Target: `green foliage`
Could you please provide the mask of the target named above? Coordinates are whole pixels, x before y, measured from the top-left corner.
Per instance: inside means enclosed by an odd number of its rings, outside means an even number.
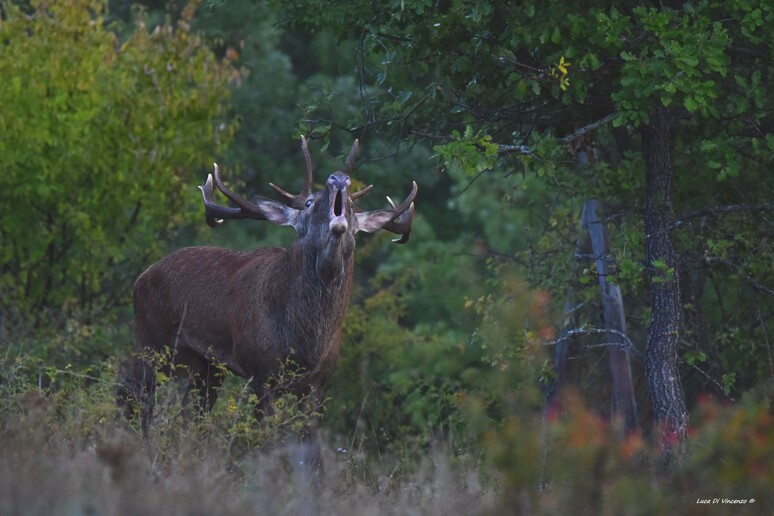
[[[4,379],[0,385],[0,419],[3,431],[14,425],[30,425],[30,431],[34,426],[34,438],[39,436],[52,443],[82,443],[87,442],[113,424],[117,413],[114,394],[115,390],[115,362],[111,360],[92,365],[87,369],[78,369],[69,365],[61,369],[36,357],[25,354],[7,355],[0,360],[0,372]]]
[[[596,18],[598,31],[610,33],[613,28],[625,37],[619,39],[607,38],[608,50],[619,54],[624,63],[621,72],[620,90],[612,95],[620,114],[616,124],[645,121],[655,99],[665,106],[680,102],[689,112],[699,111],[704,117],[717,116],[719,112],[715,106],[721,84],[717,79],[727,76],[730,61],[724,50],[729,43],[729,33],[722,23],[712,20],[710,14],[701,11],[685,12],[640,6],[633,9],[632,16],[624,16],[614,7],[609,13],[599,12]],[[629,42],[632,37],[642,38],[634,49]]]
[[[442,327],[412,333],[398,323],[405,314],[406,301],[400,293],[411,279],[411,271],[396,277],[378,276],[373,280],[374,292],[351,308],[344,327],[344,347],[334,375],[327,389],[329,399],[323,425],[335,435],[346,436],[352,441],[342,447],[351,449],[356,446],[391,457],[411,462],[434,441],[436,435],[448,432],[462,443],[467,437],[462,423],[463,415],[458,403],[460,393],[482,387],[482,373],[474,350],[469,348],[452,332],[443,332]]]
[[[0,55],[0,74],[10,79],[0,83],[0,131],[5,135],[0,145],[0,226],[0,287],[4,292],[1,309],[10,317],[41,322],[62,312],[99,311],[125,302],[131,279],[163,247],[164,239],[191,217],[195,197],[189,170],[210,163],[217,147],[229,139],[231,129],[222,121],[223,105],[229,94],[228,81],[238,77],[228,61],[218,61],[200,38],[189,31],[191,10],[175,25],[167,23],[152,29],[142,18],[124,41],[105,26],[104,2],[84,0],[68,4],[33,2],[29,15],[10,2],[3,5],[0,34],[4,49]]]
[[[624,294],[628,331],[636,341],[648,338],[648,282],[689,282],[697,299],[681,300],[694,308],[706,332],[682,328],[683,351],[709,353],[706,365],[684,356],[685,363],[699,368],[722,362],[723,371],[712,371],[713,384],[745,390],[769,376],[766,358],[772,332],[771,258],[774,253],[768,222],[773,177],[766,168],[772,157],[771,102],[765,85],[771,82],[774,12],[768,2],[701,2],[659,6],[632,0],[611,7],[581,2],[523,2],[517,7],[503,1],[436,3],[404,1],[371,6],[369,2],[351,2],[346,9],[309,10],[315,2],[297,1],[277,3],[282,23],[295,29],[328,29],[358,48],[349,62],[365,115],[357,126],[385,133],[414,134],[417,139],[432,137],[435,150],[453,183],[450,191],[458,196],[436,202],[454,207],[469,254],[487,259],[494,255],[523,265],[522,275],[557,298],[569,296],[582,308],[581,327],[599,326],[597,273],[578,228],[583,199],[599,199],[605,203],[604,217],[612,241],[608,267]],[[673,230],[684,270],[645,259],[643,211],[647,166],[642,155],[640,127],[649,121],[654,110],[666,108],[676,122],[670,147],[675,186]],[[577,150],[593,154],[592,163],[579,167]],[[728,333],[728,327],[742,328],[747,320],[747,332]]]
[[[301,159],[290,159],[300,155],[297,137],[293,138],[301,111],[298,104],[303,97],[299,92],[299,79],[294,73],[290,56],[280,48],[282,33],[276,25],[274,15],[266,5],[249,0],[230,0],[221,5],[215,4],[208,9],[201,9],[191,22],[194,30],[200,31],[216,54],[225,56],[240,72],[230,97],[229,115],[239,122],[229,146],[219,148],[221,162],[230,165],[230,178],[244,180],[250,190],[264,191],[270,181],[291,189],[301,182]],[[226,231],[240,230],[230,225]]]
[[[435,150],[445,162],[455,162],[466,171],[480,173],[492,169],[498,159],[498,145],[494,144],[490,135],[480,136],[473,135],[472,126],[465,129],[464,136],[454,130],[451,135],[453,142],[442,146],[436,146]]]
[[[501,265],[494,274],[511,279],[503,286],[499,280],[479,287],[481,295],[474,299],[449,298],[466,278],[428,277],[424,267],[413,258],[405,262],[396,254],[397,268],[385,267],[371,280],[368,290],[358,293],[344,325],[344,343],[336,371],[326,387],[327,403],[322,425],[333,437],[343,438],[342,448],[375,453],[399,467],[416,468],[418,458],[441,436],[462,453],[475,453],[484,432],[510,411],[539,407],[542,399],[537,384],[545,358],[543,344],[553,338],[549,307],[550,296],[545,292],[530,292],[507,265]],[[442,319],[433,322],[409,311],[411,303],[425,298],[424,288],[432,288],[437,285],[438,306],[431,310],[419,307],[425,312],[442,314],[444,304],[457,311],[454,319],[471,321],[465,325]],[[433,255],[423,255],[432,270],[443,264],[433,260]],[[367,260],[374,247],[360,250],[361,260]],[[408,320],[419,320],[411,330],[402,323]],[[461,330],[469,324],[473,327],[472,336]]]
[[[60,370],[89,375],[98,364],[106,360],[120,358],[116,356],[116,350],[129,349],[133,337],[127,324],[115,325],[102,322],[88,322],[74,317],[66,320],[63,326],[56,333],[49,335],[47,331],[14,339],[6,344],[6,352],[28,357],[40,365],[40,370],[30,370],[31,377],[38,378],[41,372],[49,370]],[[45,375],[40,380],[48,387],[61,381],[61,377],[54,375]]]
[[[554,336],[554,325],[551,319],[550,294],[545,291],[530,292],[524,283],[511,267],[501,264],[496,268],[499,278],[496,290],[488,295],[466,300],[465,309],[474,310],[482,318],[475,336],[482,349],[484,358],[492,365],[503,370],[509,369],[514,381],[521,376],[518,381],[522,388],[526,388],[535,381],[535,376],[545,358],[542,348],[543,342],[552,340]]]
[[[113,406],[115,348],[129,349],[130,330],[105,319],[72,316],[125,304],[132,280],[199,209],[200,169],[217,158],[239,191],[265,193],[268,180],[294,191],[304,170],[296,133],[310,134],[317,179],[336,168],[356,136],[363,149],[353,180],[377,189],[358,203],[366,209],[384,206],[377,191],[398,198],[413,178],[420,186],[413,237],[407,246],[390,246],[387,235],[359,236],[356,290],[336,373],[327,386],[323,430],[329,448],[339,450],[326,464],[329,507],[356,514],[381,502],[380,512],[475,512],[497,497],[506,512],[565,513],[587,507],[600,514],[702,512],[696,497],[744,496],[770,506],[770,401],[739,394],[771,377],[772,298],[771,161],[772,7],[763,1],[697,2],[672,7],[627,0],[612,7],[584,2],[432,2],[425,0],[335,3],[301,0],[265,3],[210,1],[203,10],[172,13],[157,30],[151,20],[166,19],[153,1],[132,26],[110,25],[101,1],[34,6],[22,17],[14,6],[2,3],[0,149],[0,342],[18,318],[61,321],[57,330],[10,339],[0,366],[0,436],[12,455],[0,464],[0,472],[54,462],[69,472],[73,456],[87,473],[51,477],[80,497],[51,507],[122,507],[174,512],[246,512],[257,505],[272,513],[315,512],[284,449],[305,432],[308,415],[292,396],[277,396],[273,413],[260,423],[255,415],[261,404],[244,380],[229,375],[213,413],[187,424],[177,384],[164,375],[151,442],[140,445],[138,425],[118,419]],[[686,318],[678,336],[689,399],[708,389],[743,401],[730,406],[698,401],[685,464],[666,472],[655,467],[660,450],[645,436],[620,437],[617,424],[600,417],[610,406],[603,337],[596,260],[586,248],[579,221],[585,199],[599,199],[612,245],[605,261],[624,296],[636,380],[643,366],[641,355],[650,322],[648,282],[680,279]],[[640,129],[655,107],[665,107],[677,118],[670,148],[675,176],[673,230],[681,267],[646,262],[643,211],[647,168],[640,149]],[[540,417],[544,387],[556,378],[551,359],[559,327],[572,322],[581,332],[572,341],[570,366],[582,393]],[[291,231],[247,223],[203,235],[220,245],[247,249],[290,241]],[[467,484],[420,476],[422,457],[430,455],[468,478],[484,480],[469,510],[447,509],[440,501],[467,496]],[[183,511],[163,502],[191,485]],[[176,237],[182,246],[199,239],[190,228]],[[416,503],[419,490],[436,504]],[[580,167],[579,150],[594,158]],[[135,497],[136,486],[155,496]],[[111,479],[123,470],[126,482]]]
[[[243,504],[257,496],[270,495],[264,505],[283,492],[282,506],[296,507],[300,500],[321,505],[317,512],[326,514],[334,499],[341,506],[382,503],[400,513],[417,504],[404,501],[402,493],[419,485],[439,496],[463,500],[468,514],[487,509],[532,514],[566,513],[581,506],[600,514],[621,514],[636,506],[638,514],[703,512],[696,500],[718,500],[715,505],[728,505],[730,500],[746,500],[748,505],[767,507],[774,503],[771,495],[774,421],[770,386],[745,395],[739,403],[730,406],[703,397],[692,415],[686,462],[666,473],[657,467],[658,448],[638,432],[622,437],[615,423],[601,417],[573,393],[565,393],[558,404],[541,415],[532,407],[512,408],[499,423],[483,419],[481,448],[455,441],[429,452],[437,466],[445,462],[450,470],[418,468],[417,448],[409,447],[396,463],[388,457],[396,442],[382,449],[380,458],[363,454],[369,446],[356,442],[357,447],[326,454],[326,472],[316,490],[281,491],[283,484],[296,485],[303,478],[294,467],[293,427],[297,404],[275,403],[282,420],[262,425],[254,421],[254,406],[244,382],[226,382],[217,410],[195,422],[184,422],[174,381],[160,391],[160,412],[150,441],[140,442],[139,431],[117,415],[114,400],[116,371],[111,360],[98,365],[89,375],[51,369],[46,373],[58,377],[57,388],[41,387],[30,373],[39,369],[42,363],[22,354],[0,361],[0,437],[9,447],[0,462],[4,496],[0,497],[0,505],[6,513],[11,500],[38,507],[65,503],[102,508],[111,503],[126,509],[155,494],[154,485],[173,477],[177,489],[190,490],[183,498],[170,498],[173,488],[148,503],[154,507],[202,507],[211,503],[212,489],[225,489],[229,496],[217,499],[220,513],[244,513]],[[51,475],[69,489],[45,489],[26,494],[23,484],[42,486]],[[422,514],[450,513],[437,499]],[[457,396],[471,418],[474,400]],[[275,443],[271,451],[257,447],[268,440]],[[392,406],[393,414],[402,418],[401,406]],[[368,421],[371,415],[367,408],[358,415]],[[439,400],[431,395],[425,406],[433,406]],[[39,470],[32,465],[43,462],[47,467]]]
[[[213,415],[206,418],[204,422],[212,436],[228,436],[227,452],[231,458],[238,459],[243,458],[257,449],[279,446],[297,442],[306,437],[315,421],[322,413],[322,407],[317,406],[316,396],[310,395],[301,398],[280,388],[298,380],[298,374],[293,372],[293,363],[289,359],[273,381],[274,389],[269,391],[272,396],[272,402],[267,404],[254,393],[250,387],[250,382],[236,382],[232,378],[230,383],[243,383],[242,389],[238,391],[233,388],[226,387],[227,397],[220,403]]]
[[[326,453],[325,474],[317,477],[312,485],[309,472],[298,467],[297,448],[292,446],[279,447],[233,461],[222,452],[223,443],[201,426],[185,425],[171,426],[163,437],[144,442],[124,426],[122,420],[109,417],[86,433],[85,425],[97,412],[105,391],[83,389],[69,398],[50,399],[31,392],[15,400],[14,410],[0,420],[0,439],[8,448],[0,460],[0,512],[7,514],[72,512],[76,513],[187,514],[202,512],[233,515],[259,511],[279,515],[291,515],[307,509],[319,514],[402,514],[416,510],[426,514],[447,514],[458,510],[473,513],[489,506],[494,496],[477,481],[475,467],[458,468],[440,449],[432,453],[418,473],[398,476],[389,470],[376,467],[368,478],[357,475],[339,454]],[[62,432],[64,428],[77,430],[72,434]]]

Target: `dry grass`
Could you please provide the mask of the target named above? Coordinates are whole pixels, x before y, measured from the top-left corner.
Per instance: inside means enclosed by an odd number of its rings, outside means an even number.
[[[17,360],[0,364],[0,468],[0,515],[266,514],[271,515],[354,515],[597,514],[708,514],[709,507],[696,503],[696,499],[754,499],[756,514],[767,514],[774,505],[772,492],[774,447],[773,386],[732,407],[708,401],[695,412],[689,453],[684,463],[666,470],[656,467],[659,450],[640,434],[620,437],[611,423],[585,407],[580,397],[568,397],[563,410],[542,420],[528,411],[511,415],[487,430],[477,447],[487,450],[482,463],[442,442],[423,453],[401,446],[401,456],[367,453],[366,436],[333,436],[323,440],[323,472],[316,474],[299,464],[305,452],[295,432],[303,418],[291,402],[259,425],[239,383],[226,387],[214,411],[202,421],[188,422],[182,417],[179,392],[171,382],[158,391],[157,413],[149,440],[144,440],[136,422],[128,422],[117,412],[112,367],[108,363],[96,376],[61,372],[48,389],[40,382],[37,363]],[[350,450],[335,451],[344,441]]]
[[[443,455],[430,456],[420,471],[397,483],[385,475],[372,484],[359,481],[348,474],[345,465],[328,457],[324,471],[315,483],[305,471],[292,466],[293,448],[287,448],[259,454],[241,463],[237,471],[224,468],[219,458],[205,454],[174,457],[162,466],[154,462],[145,446],[130,435],[116,436],[111,440],[77,449],[52,448],[18,433],[12,435],[7,432],[3,435],[4,454],[0,462],[0,514],[89,514],[112,515],[145,514],[240,514],[253,513],[278,515],[315,514],[400,515],[477,514],[491,506],[492,498],[482,489],[474,472],[462,473],[451,467]]]
[[[43,396],[31,391],[5,399],[0,427],[0,515],[94,514],[101,515],[163,514],[168,515],[244,514],[299,515],[391,515],[476,514],[490,511],[494,503],[494,495],[482,487],[476,468],[463,466],[440,447],[429,452],[414,472],[401,471],[403,466],[366,458],[362,450],[349,454],[323,447],[323,472],[316,475],[298,464],[301,447],[285,437],[287,443],[250,450],[238,456],[230,455],[215,413],[212,420],[188,424],[175,417],[160,417],[149,442],[142,439],[137,428],[123,420],[105,398],[107,391],[98,386]]]

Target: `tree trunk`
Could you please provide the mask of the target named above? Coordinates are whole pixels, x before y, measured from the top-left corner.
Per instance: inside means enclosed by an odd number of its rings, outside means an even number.
[[[673,181],[670,152],[670,132],[674,119],[670,111],[665,108],[659,108],[650,113],[650,122],[641,129],[643,152],[646,168],[646,187],[645,236],[646,258],[649,274],[651,305],[651,320],[646,353],[646,373],[655,419],[659,429],[664,461],[681,460],[684,454],[684,445],[688,420],[684,395],[678,369],[678,331],[681,319],[681,311],[677,256],[671,234],[673,215],[672,197]]]
[[[581,227],[585,234],[580,235],[576,244],[576,254],[581,255],[590,253],[594,256],[598,275],[605,327],[610,333],[606,335],[606,340],[610,345],[607,350],[610,362],[613,399],[612,415],[621,418],[624,432],[628,434],[639,427],[638,415],[630,362],[629,342],[626,338],[626,329],[624,308],[620,287],[607,281],[608,269],[606,258],[610,253],[609,236],[606,228],[598,216],[599,201],[590,198],[584,202],[581,218]],[[554,366],[556,376],[548,391],[548,406],[551,406],[557,393],[566,381],[569,351],[573,338],[573,331],[577,329],[577,314],[573,303],[574,297],[570,291],[565,306],[565,312],[567,319],[555,349]],[[589,165],[589,153],[585,150],[577,150],[577,158],[580,171]]]
[[[564,311],[566,318],[555,347],[553,368],[555,376],[546,389],[546,409],[552,409],[555,405],[559,394],[561,390],[566,384],[568,380],[568,364],[570,356],[570,350],[574,348],[575,337],[573,332],[577,329],[577,315],[576,310],[573,304],[574,297],[571,291],[566,298]]]
[[[595,259],[606,330],[610,330],[605,339],[610,345],[607,349],[610,363],[613,395],[613,415],[621,418],[624,432],[628,434],[639,427],[636,400],[631,372],[629,342],[625,337],[626,329],[624,307],[620,287],[608,281],[609,268],[606,259],[610,255],[609,236],[605,226],[599,218],[598,211],[599,201],[593,199],[585,200],[581,224],[588,233],[593,255]]]

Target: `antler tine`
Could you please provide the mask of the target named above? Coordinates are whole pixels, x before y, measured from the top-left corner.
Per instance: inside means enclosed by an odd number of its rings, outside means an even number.
[[[351,193],[349,196],[353,201],[365,195],[371,191],[375,185],[371,184],[356,192]]]
[[[205,217],[207,224],[211,227],[215,227],[220,224],[226,219],[234,219],[251,218],[261,220],[265,220],[265,216],[255,205],[243,200],[237,196],[226,187],[221,180],[218,166],[216,162],[214,165],[214,173],[215,183],[220,191],[228,198],[240,207],[223,206],[214,202],[212,198],[213,190],[213,174],[208,174],[208,177],[204,185],[198,186],[202,193],[205,210]]]
[[[311,194],[313,178],[313,169],[311,156],[309,152],[306,138],[301,134],[301,145],[304,156],[306,169],[304,186],[301,192],[296,195],[290,193],[270,181],[269,185],[284,198],[286,205],[299,209],[303,207],[307,197]]]
[[[399,206],[395,206],[391,199],[388,196],[388,201],[393,207],[393,209],[396,213],[396,215],[400,215],[411,207],[416,196],[418,191],[418,187],[416,182],[412,180],[412,189],[410,193]]]
[[[400,205],[396,205],[389,196],[387,200],[393,210],[379,210],[370,213],[382,212],[386,212],[393,218],[386,223],[382,227],[391,232],[402,235],[398,238],[391,241],[395,243],[400,244],[408,242],[411,231],[411,226],[415,210],[414,201],[418,191],[418,187],[415,181],[412,181],[412,189],[410,193],[404,201]],[[356,213],[366,213],[365,211],[355,206]]]
[[[349,154],[345,162],[345,173],[350,176],[354,167],[355,161],[359,152],[359,140],[355,139]],[[369,185],[358,191],[352,193],[348,196],[354,201],[370,192],[373,188],[373,185]]]
[[[254,204],[241,198],[233,192],[223,183],[217,163],[214,163],[214,182],[218,189],[230,200],[240,208],[242,217],[230,217],[233,218],[250,218],[260,220],[266,220],[266,218],[262,211]]]
[[[359,149],[359,140],[355,139],[353,143],[352,147],[348,156],[345,163],[345,168],[344,172],[348,175],[351,175]]]
[[[253,204],[239,197],[227,187],[223,183],[217,163],[214,163],[214,176],[215,184],[220,191],[230,200],[246,213],[254,213],[262,215]]]
[[[398,238],[392,240],[393,243],[400,244],[408,242],[411,232],[411,226],[415,210],[414,203],[412,202],[404,213],[394,220],[387,223],[383,227],[389,231],[402,235]]]
[[[397,244],[405,244],[411,235],[411,222],[414,218],[414,200],[419,189],[416,181],[411,181],[411,193],[397,207],[391,198],[387,197],[387,201],[392,207],[393,212],[398,215],[384,226],[385,230],[401,235],[392,241]]]
[[[205,207],[205,219],[208,226],[215,227],[223,223],[224,219],[231,215],[238,215],[241,211],[237,208],[231,208],[218,205],[212,201],[213,185],[213,179],[212,174],[208,174],[205,184],[197,187],[201,190]]]
[[[306,168],[305,187],[299,195],[302,199],[302,203],[305,202],[307,196],[311,194],[313,178],[313,173],[312,162],[308,147],[306,138],[301,134],[301,142],[303,154],[304,154]]]
[[[411,225],[415,210],[413,202],[418,192],[418,187],[415,181],[412,181],[412,190],[404,201],[397,207],[390,197],[387,197],[387,201],[391,205],[396,216],[395,218],[383,226],[387,230],[402,236],[392,242],[402,244],[408,242],[411,231]]]
[[[292,205],[296,198],[296,196],[286,191],[280,187],[271,182],[270,181],[269,186],[271,187],[282,196],[285,200],[287,205]]]

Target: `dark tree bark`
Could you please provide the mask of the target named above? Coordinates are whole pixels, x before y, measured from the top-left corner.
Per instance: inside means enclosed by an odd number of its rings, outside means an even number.
[[[666,108],[658,108],[651,113],[649,123],[643,126],[641,131],[646,173],[645,247],[649,276],[652,317],[646,352],[646,374],[655,420],[659,429],[664,461],[668,463],[683,456],[688,419],[684,394],[678,368],[678,334],[681,318],[681,311],[678,260],[671,233],[673,218],[672,194],[673,188],[673,175],[670,152],[670,132],[675,119],[672,111]]]

